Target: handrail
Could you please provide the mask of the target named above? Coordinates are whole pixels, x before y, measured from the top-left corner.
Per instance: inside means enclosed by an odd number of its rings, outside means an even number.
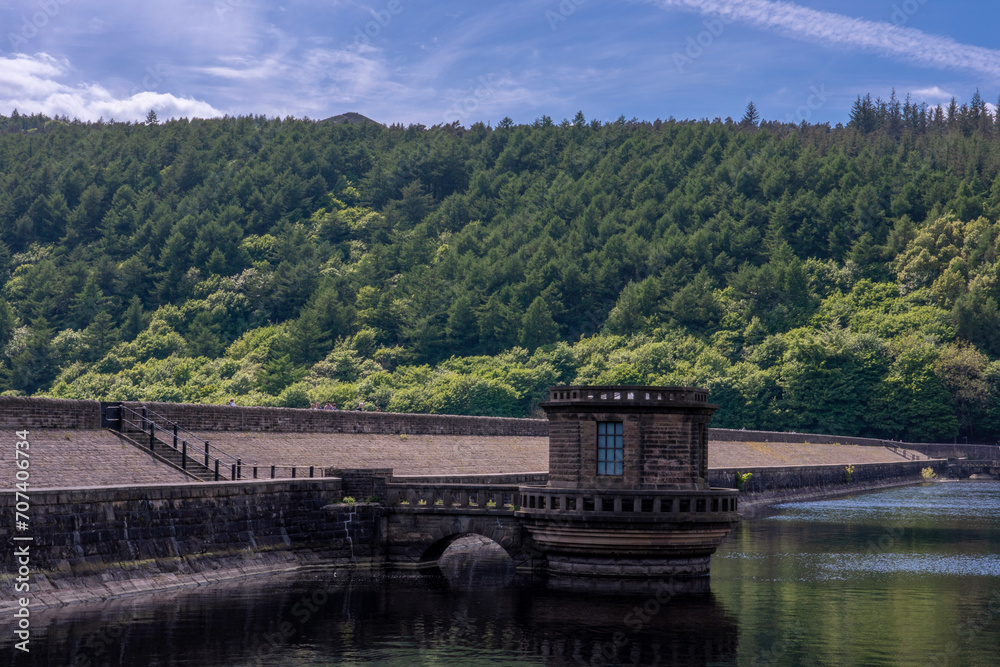
[[[277,479],[279,470],[290,471],[290,478],[295,479],[299,470],[303,468],[303,478],[306,466],[264,464],[254,461],[246,461],[227,452],[196,435],[178,424],[143,406],[141,412],[124,405],[119,404],[108,408],[118,408],[117,431],[122,434],[125,423],[143,434],[148,433],[150,451],[155,452],[156,442],[166,446],[181,454],[182,469],[186,470],[188,460],[196,462],[214,476],[214,480],[265,479]],[[188,439],[178,439],[181,433],[188,435],[199,451],[195,453],[188,453]],[[159,439],[157,431],[172,434],[172,441]],[[308,469],[308,478],[314,478],[316,473],[316,466],[310,465]],[[162,422],[168,423],[171,428],[162,427]]]
[[[912,451],[905,447],[900,447],[894,444],[890,445],[883,441],[883,447],[895,454],[902,457],[905,460],[914,460],[912,461],[920,460],[921,453]]]

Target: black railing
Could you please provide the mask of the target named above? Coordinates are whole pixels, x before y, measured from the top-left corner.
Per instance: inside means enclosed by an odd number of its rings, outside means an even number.
[[[900,447],[883,442],[883,446],[888,450],[899,456],[900,456],[906,460],[917,460],[921,459],[922,455],[919,453],[914,452],[904,447]],[[930,457],[924,456],[922,458],[928,458]]]
[[[187,472],[191,465],[200,466],[216,481],[222,480],[295,478],[299,476],[313,478],[316,473],[316,466],[267,465],[256,462],[244,462],[241,458],[232,455],[168,419],[144,406],[137,410],[120,404],[105,406],[104,424],[125,436],[130,432],[141,432],[143,444],[147,444],[151,452],[156,453],[158,447],[166,447],[179,454],[181,468]],[[166,439],[161,439],[161,434],[166,434]]]

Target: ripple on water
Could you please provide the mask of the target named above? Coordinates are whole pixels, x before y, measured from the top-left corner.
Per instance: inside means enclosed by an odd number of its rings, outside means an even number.
[[[752,561],[768,561],[783,562],[782,570],[793,574],[792,580],[814,580],[843,579],[849,575],[868,574],[942,575],[1000,577],[1000,554],[943,554],[887,553],[868,554],[858,553],[781,553],[767,554],[747,552],[730,552],[717,554],[716,558]]]
[[[793,521],[856,524],[881,524],[888,520],[893,522],[910,521],[917,522],[943,520],[953,522],[957,519],[993,528],[1000,523],[1000,483],[986,482],[964,484],[960,495],[954,495],[954,484],[930,484],[884,490],[863,495],[797,503],[782,503],[771,508],[779,513],[767,518],[773,521]]]
[[[855,573],[980,576],[995,577],[1000,576],[1000,555],[984,554],[915,554],[885,553],[883,554],[830,554],[830,560],[820,565],[828,572],[845,574]]]

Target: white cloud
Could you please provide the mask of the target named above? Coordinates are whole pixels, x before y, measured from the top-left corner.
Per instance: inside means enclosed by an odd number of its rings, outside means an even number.
[[[798,39],[854,47],[866,51],[892,55],[916,64],[943,69],[965,69],[1000,78],[1000,51],[960,43],[949,38],[929,34],[916,29],[898,26],[890,23],[865,20],[834,13],[806,8],[792,3],[766,0],[649,0],[658,6],[669,9],[681,9],[719,17],[724,20],[745,22],[760,28],[773,29]]]
[[[0,57],[0,113],[8,114],[15,109],[24,114],[41,113],[50,116],[58,115],[85,120],[95,120],[99,118],[122,120],[143,120],[150,109],[154,109],[161,119],[176,117],[215,117],[223,114],[205,101],[150,91],[139,91],[124,97],[114,95],[99,84],[89,83],[70,85],[60,82],[71,70],[69,60],[56,58],[44,53],[32,55],[20,54]]]
[[[942,100],[950,100],[954,95],[953,93],[947,92],[942,89],[938,86],[928,87],[912,91],[912,97],[923,100],[929,100],[933,101]]]

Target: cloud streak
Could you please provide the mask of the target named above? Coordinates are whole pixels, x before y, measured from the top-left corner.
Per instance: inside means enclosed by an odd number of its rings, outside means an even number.
[[[766,0],[650,0],[653,4],[665,9],[680,9],[746,23],[758,28],[777,31],[800,40],[845,46],[897,57],[912,63],[942,69],[966,69],[1000,79],[1000,51],[960,43],[952,39],[926,33],[917,29],[897,26],[890,23],[854,18],[835,13],[811,9],[791,3]]]

